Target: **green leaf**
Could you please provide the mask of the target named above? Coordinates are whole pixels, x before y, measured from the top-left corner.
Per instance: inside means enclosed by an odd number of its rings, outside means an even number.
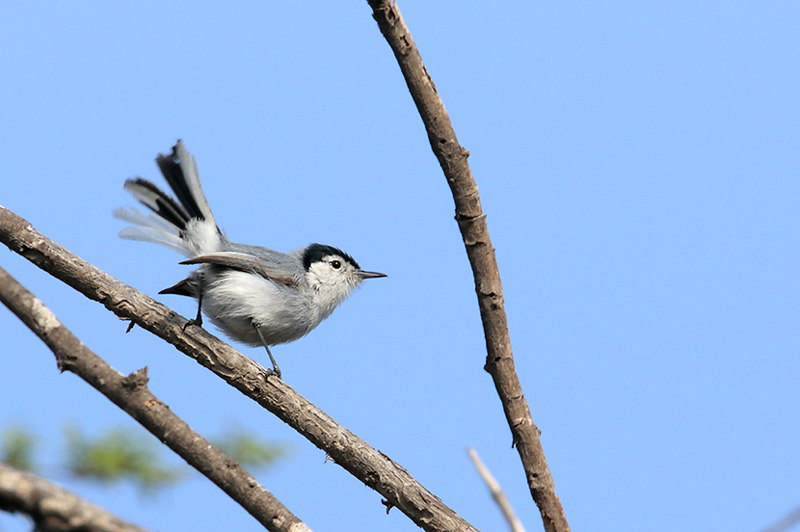
[[[261,439],[252,432],[241,428],[236,428],[221,438],[214,441],[214,445],[243,466],[250,469],[263,468],[267,467],[279,459],[285,457],[288,453],[286,447],[275,443],[269,443]]]
[[[2,439],[2,453],[0,460],[8,465],[20,470],[32,472],[35,468],[33,457],[33,452],[36,445],[36,436],[26,428],[12,426],[4,429]]]
[[[164,465],[153,440],[149,437],[135,431],[118,427],[107,429],[104,435],[94,440],[87,438],[80,429],[70,425],[64,430],[67,443],[67,469],[77,477],[109,483],[131,480],[137,483],[141,490],[150,491],[176,483],[181,475],[178,470]]]

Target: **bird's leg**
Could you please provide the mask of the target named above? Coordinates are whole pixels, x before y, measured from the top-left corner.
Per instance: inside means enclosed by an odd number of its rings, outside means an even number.
[[[202,326],[202,300],[203,296],[201,292],[198,298],[198,307],[197,314],[196,318],[187,321],[183,328],[185,330],[187,326],[193,325]]]
[[[272,373],[279,379],[281,379],[281,371],[266,342],[260,329],[258,325],[251,321],[253,327],[261,341],[262,344],[265,348],[273,366]]]

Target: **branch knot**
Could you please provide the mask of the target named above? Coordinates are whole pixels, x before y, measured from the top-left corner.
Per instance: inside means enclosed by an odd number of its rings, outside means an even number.
[[[122,380],[123,387],[132,391],[140,387],[145,387],[149,381],[148,372],[148,368],[147,366],[131,373]]]

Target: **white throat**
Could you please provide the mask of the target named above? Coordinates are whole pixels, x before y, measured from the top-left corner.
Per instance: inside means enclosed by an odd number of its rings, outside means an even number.
[[[309,285],[313,292],[314,305],[318,313],[318,318],[320,321],[328,317],[349,295],[359,284],[358,280],[346,275],[326,275],[320,276],[313,269],[305,274]]]

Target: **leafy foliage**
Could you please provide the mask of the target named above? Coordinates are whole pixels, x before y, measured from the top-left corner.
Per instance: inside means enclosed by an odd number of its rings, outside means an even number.
[[[277,460],[284,457],[288,454],[285,447],[272,443],[267,443],[260,439],[251,431],[242,428],[238,428],[228,432],[223,438],[218,439],[213,443],[223,452],[246,468],[254,469],[267,467]]]
[[[84,478],[108,483],[129,480],[134,482],[144,491],[150,491],[176,483],[183,476],[179,470],[165,466],[153,439],[132,430],[118,427],[110,428],[103,436],[93,441],[85,436],[81,430],[73,426],[68,426],[65,430],[68,456],[66,466],[70,473],[79,478]]]
[[[64,428],[66,455],[66,462],[64,466],[71,477],[96,482],[109,483],[134,482],[142,492],[150,493],[175,484],[186,476],[184,469],[166,465],[162,457],[162,448],[148,435],[136,428],[110,427],[97,437],[88,436],[77,426],[69,425]],[[237,427],[226,432],[224,436],[217,438],[214,444],[233,459],[250,470],[265,468],[288,454],[284,446],[264,441],[251,431]],[[23,426],[11,426],[3,429],[0,447],[0,461],[17,469],[32,472],[38,469],[35,458],[38,436]]]
[[[3,430],[2,441],[2,452],[0,455],[0,461],[9,465],[19,470],[31,472],[35,471],[35,466],[33,455],[36,444],[36,436],[28,430],[22,427],[8,427]]]

